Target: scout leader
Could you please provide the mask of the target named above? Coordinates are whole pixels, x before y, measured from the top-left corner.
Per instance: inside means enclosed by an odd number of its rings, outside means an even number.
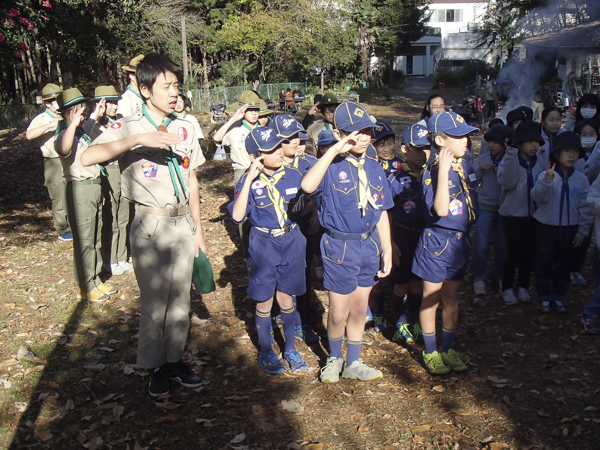
[[[27,129],[26,136],[27,140],[38,140],[44,144],[40,147],[44,161],[44,172],[45,182],[52,204],[52,213],[54,226],[58,236],[58,240],[68,241],[72,240],[72,234],[67,219],[65,197],[66,183],[61,162],[54,148],[56,127],[61,119],[58,109],[57,98],[62,91],[60,87],[54,84],[47,84],[42,91],[42,100],[45,106],[45,110],[34,118]]]
[[[175,109],[182,69],[166,56],[153,53],[145,56],[137,67],[136,76],[140,90],[145,100],[141,113],[118,121],[96,139],[81,160],[86,166],[119,158],[122,175],[122,188],[124,197],[135,204],[135,213],[130,232],[130,240],[134,269],[140,290],[142,311],[138,345],[137,365],[152,370],[148,391],[155,398],[169,392],[169,378],[187,387],[197,387],[203,382],[182,360],[186,340],[189,328],[190,290],[194,256],[205,250],[205,243],[201,225],[199,191],[195,169],[205,161],[191,122],[173,115]]]
[[[145,55],[138,55],[130,61],[129,65],[123,66],[123,71],[127,74],[128,80],[128,86],[118,102],[117,114],[121,117],[128,117],[142,112],[142,107],[144,101],[140,93],[136,76],[136,68],[143,59]]]

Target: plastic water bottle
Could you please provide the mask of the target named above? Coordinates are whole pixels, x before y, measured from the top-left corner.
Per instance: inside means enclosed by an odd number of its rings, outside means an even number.
[[[213,157],[213,160],[226,160],[227,157],[223,147],[223,145],[217,145],[216,150]]]

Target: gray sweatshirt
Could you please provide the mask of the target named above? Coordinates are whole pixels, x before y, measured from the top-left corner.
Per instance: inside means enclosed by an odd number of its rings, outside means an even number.
[[[594,218],[592,210],[587,201],[587,198],[590,186],[586,176],[575,170],[568,180],[569,190],[569,204],[567,210],[567,202],[565,198],[563,208],[562,221],[560,221],[560,208],[562,179],[556,172],[552,181],[545,178],[545,172],[539,174],[531,193],[532,197],[537,204],[537,208],[534,214],[534,218],[543,224],[557,226],[578,225],[578,230],[577,232],[580,237],[586,237]]]
[[[527,201],[527,170],[519,164],[518,156],[518,152],[512,153],[507,152],[500,164],[497,175],[499,183],[502,189],[499,213],[504,216],[513,217],[527,217],[530,211],[532,215],[536,209],[532,199],[529,211]],[[532,171],[534,183],[539,173],[545,170],[546,164],[543,158],[538,157]]]
[[[479,187],[477,191],[480,210],[483,210],[493,212],[498,212],[500,205],[501,190],[502,190],[497,177],[497,167],[486,170],[481,169],[481,164],[486,163],[493,163],[490,153],[479,155],[474,166],[479,184]]]

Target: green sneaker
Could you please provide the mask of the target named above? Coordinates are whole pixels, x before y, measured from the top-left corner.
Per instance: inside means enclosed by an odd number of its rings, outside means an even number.
[[[413,336],[408,327],[408,324],[400,322],[396,323],[397,330],[392,338],[394,342],[404,339],[406,343],[410,344],[414,342]]]
[[[344,363],[344,368],[342,374],[342,378],[357,379],[361,381],[370,381],[380,379],[384,377],[381,371],[370,367],[361,359],[353,361],[350,365]]]
[[[339,377],[344,362],[343,358],[328,357],[325,365],[320,371],[320,378],[322,383],[329,384],[337,383],[339,381]]]
[[[426,368],[429,373],[433,375],[443,375],[447,374],[451,371],[444,363],[440,355],[437,351],[427,354],[423,350],[423,357]]]
[[[454,349],[449,349],[447,353],[440,353],[441,359],[445,365],[451,369],[455,372],[464,372],[468,370],[467,366],[465,364],[461,359],[458,353]]]

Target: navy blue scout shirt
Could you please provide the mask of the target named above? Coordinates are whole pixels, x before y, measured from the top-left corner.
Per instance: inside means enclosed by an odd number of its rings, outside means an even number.
[[[296,155],[291,163],[283,163],[286,167],[290,166],[295,168],[299,170],[303,175],[315,164],[318,160],[315,156],[309,155],[304,154],[302,155]]]
[[[393,207],[393,201],[385,175],[384,171],[376,160],[366,157],[364,165],[372,198],[379,209],[374,209],[369,202],[366,208],[364,217],[358,206],[359,202],[358,169],[348,162],[345,158],[337,156],[328,168],[317,190],[318,195],[318,215],[320,223],[325,229],[345,233],[363,233],[373,228],[378,222],[382,212]]]
[[[392,159],[388,160],[379,160],[379,162],[382,167],[388,178],[392,174],[400,170],[403,164],[401,159],[396,156],[395,155]]]
[[[258,176],[252,183],[248,199],[246,214],[251,225],[271,229],[280,229],[276,211],[272,201],[268,194],[267,188]],[[282,167],[271,176],[269,180],[276,179],[282,175],[274,185],[275,188],[283,198],[285,209],[288,215],[285,225],[290,226],[295,223],[291,210],[301,191],[301,185],[302,175],[299,170],[292,167]],[[228,206],[228,210],[231,216],[234,204],[245,182],[248,172],[246,172],[237,183],[234,199]]]
[[[405,169],[406,166],[391,174],[388,178],[391,193],[394,200],[394,206],[392,210],[392,220],[410,228],[420,229],[424,228],[427,224],[424,213],[424,202],[421,181],[415,176],[414,172],[410,172]]]
[[[448,178],[450,200],[448,216],[440,217],[433,211],[433,206],[438,184],[438,173],[439,169],[437,158],[431,158],[426,167],[422,177],[422,183],[425,206],[425,216],[430,225],[434,225],[444,228],[463,232],[467,232],[469,228],[474,222],[479,213],[477,193],[477,187],[478,183],[475,171],[472,166],[468,161],[461,159],[460,163],[464,171],[465,180],[467,184],[475,218],[470,217],[466,198],[461,188],[461,181],[458,173],[451,168],[449,171]]]

